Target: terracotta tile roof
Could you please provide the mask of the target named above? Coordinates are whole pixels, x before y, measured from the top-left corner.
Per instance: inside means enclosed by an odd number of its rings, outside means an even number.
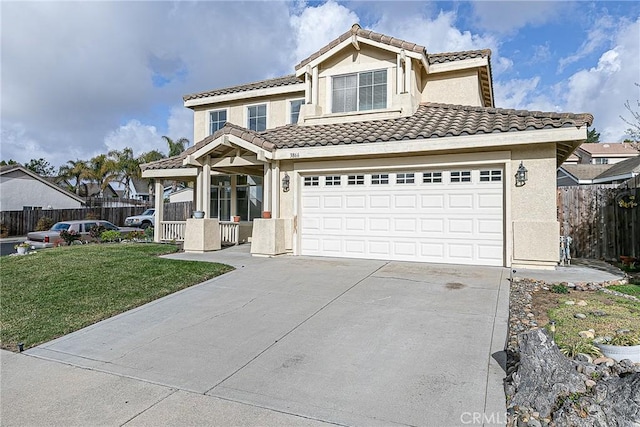
[[[493,133],[558,128],[572,126],[581,126],[592,123],[594,117],[589,114],[579,114],[544,112],[490,108],[431,103],[423,103],[412,116],[394,119],[307,126],[290,125],[262,132],[262,137],[279,148],[353,144],[460,136]]]
[[[354,34],[360,37],[410,51],[423,54],[426,54],[426,48],[423,46],[385,35],[368,30],[364,30],[358,24],[354,24],[351,29],[332,41],[310,56],[303,60],[297,65],[295,66],[295,70],[298,70],[346,40],[350,39]]]
[[[457,52],[453,52],[430,54],[427,55],[427,59],[429,64],[433,64],[450,62],[481,57],[490,57],[492,53],[490,49],[485,49],[481,50],[465,51]]]
[[[183,101],[185,102],[189,100],[202,98],[219,95],[242,92],[252,90],[262,89],[292,85],[302,83],[295,75],[292,74],[281,77],[263,80],[251,83],[234,86],[198,93],[190,94],[183,96]]]
[[[579,148],[584,151],[592,155],[611,155],[634,156],[639,153],[631,144],[625,143],[583,143]]]
[[[564,164],[561,168],[572,176],[578,180],[592,180],[601,174],[609,169],[613,165],[577,164]]]
[[[187,168],[191,166],[183,166],[183,161],[188,155],[192,154],[221,136],[226,135],[233,135],[253,144],[270,152],[274,150],[275,145],[262,137],[261,133],[256,132],[227,122],[224,127],[190,147],[179,155],[140,165],[142,170],[153,169],[171,169],[185,167]]]
[[[150,169],[181,168],[184,158],[220,136],[226,134],[235,135],[268,151],[280,148],[306,147],[355,144],[422,139],[434,139],[446,137],[545,129],[590,125],[593,121],[593,115],[585,113],[579,114],[530,111],[429,103],[423,103],[412,116],[393,119],[303,126],[289,125],[260,132],[256,132],[228,123],[223,128],[194,145],[178,156],[143,165],[143,170]]]

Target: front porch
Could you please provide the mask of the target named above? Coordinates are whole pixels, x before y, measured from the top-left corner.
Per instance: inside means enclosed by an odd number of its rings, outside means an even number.
[[[252,222],[219,221],[220,235],[220,241],[222,246],[227,246],[236,245],[249,242],[251,237],[252,227]],[[159,226],[160,230],[160,242],[184,242],[185,238],[187,221],[162,221]]]

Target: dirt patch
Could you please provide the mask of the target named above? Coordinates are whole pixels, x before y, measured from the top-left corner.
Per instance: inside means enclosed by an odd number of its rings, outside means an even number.
[[[446,288],[450,290],[458,290],[466,287],[466,285],[459,283],[454,282],[450,282],[445,285]]]

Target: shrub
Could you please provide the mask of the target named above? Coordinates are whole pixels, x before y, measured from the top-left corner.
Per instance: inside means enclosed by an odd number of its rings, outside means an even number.
[[[593,357],[598,357],[602,355],[601,351],[598,347],[588,342],[581,341],[573,344],[564,344],[559,346],[561,353],[568,357],[573,358],[580,353],[589,355]]]
[[[149,240],[153,241],[154,235],[154,229],[151,225],[150,227],[147,227],[144,231],[144,235],[147,240]]]
[[[53,219],[52,219],[48,217],[41,217],[38,221],[36,227],[36,231],[43,231],[50,230],[54,223]]]
[[[71,245],[74,241],[78,240],[82,237],[74,230],[69,231],[67,230],[62,230],[60,233],[60,237],[64,240],[67,245]]]
[[[128,233],[126,238],[129,240],[139,240],[145,238],[145,233],[142,231],[132,231]]]
[[[622,346],[633,346],[640,345],[640,337],[636,335],[629,333],[616,333],[610,341],[605,343],[609,345]]]
[[[3,223],[1,223],[0,226],[0,238],[4,238],[8,237],[8,230],[7,226]]]
[[[121,235],[119,231],[113,230],[108,230],[101,233],[100,237],[101,241],[106,242],[115,242],[121,240]]]
[[[556,284],[551,287],[551,291],[554,293],[561,294],[565,294],[569,293],[569,290],[567,286],[563,284]]]
[[[92,240],[100,241],[101,240],[101,236],[106,230],[105,226],[100,225],[96,225],[89,230],[89,234]]]

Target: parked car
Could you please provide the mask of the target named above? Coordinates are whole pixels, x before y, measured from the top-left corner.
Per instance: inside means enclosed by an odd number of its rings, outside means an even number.
[[[139,227],[145,229],[154,225],[155,217],[155,209],[152,208],[145,210],[142,214],[134,216],[127,217],[124,222],[125,226],[132,227]]]
[[[129,227],[118,227],[106,220],[92,220],[89,219],[85,220],[64,221],[54,224],[50,230],[44,231],[36,231],[28,233],[26,243],[35,248],[48,248],[56,246],[65,241],[60,237],[60,231],[65,230],[70,232],[74,231],[80,235],[80,240],[87,241],[91,239],[89,234],[91,229],[98,226],[102,226],[107,230],[117,230],[124,236],[130,232],[135,231],[143,231],[139,228]]]

